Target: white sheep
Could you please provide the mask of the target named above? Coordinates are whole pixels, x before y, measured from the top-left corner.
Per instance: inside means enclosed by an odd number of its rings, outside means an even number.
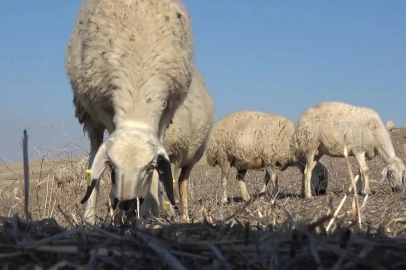
[[[189,223],[188,210],[188,181],[191,171],[196,163],[202,158],[205,149],[206,141],[213,124],[214,110],[214,103],[206,87],[204,79],[196,68],[194,74],[189,92],[183,103],[175,113],[172,124],[170,124],[165,134],[164,142],[164,146],[170,158],[174,179],[178,178],[178,182],[180,197],[182,220]]]
[[[385,125],[388,131],[392,131],[394,128],[394,122],[390,120],[388,121],[387,121]]]
[[[290,139],[293,134],[294,128],[293,122],[281,116],[255,111],[235,111],[224,117],[215,123],[209,136],[206,148],[206,155],[207,163],[211,166],[219,165],[222,172],[222,176],[221,180],[223,192],[221,199],[222,202],[227,202],[227,196],[226,192],[227,180],[231,167],[237,168],[237,178],[242,196],[245,201],[250,199],[244,179],[247,170],[266,168],[264,183],[260,192],[265,192],[269,180],[272,179],[274,196],[278,191],[278,171],[285,171],[287,167],[294,166],[298,167],[302,173],[304,170],[304,165],[300,160],[296,160],[290,147]],[[314,182],[315,187],[325,192],[327,187],[327,171],[324,165],[320,164],[317,168],[318,172],[315,177]],[[319,171],[324,181],[319,185],[320,179],[318,179]]]
[[[82,201],[85,205],[84,220],[93,223],[100,176],[107,166],[111,166],[114,170],[117,179],[114,193],[117,199],[126,205],[126,201],[132,201],[137,197],[145,196],[151,182],[152,172],[157,169],[171,203],[175,204],[173,193],[172,174],[169,158],[163,146],[164,134],[176,110],[186,95],[192,79],[194,62],[194,41],[190,16],[184,4],[179,0],[144,1],[140,0],[85,0],[80,9],[66,53],[66,67],[73,93],[73,102],[75,106],[75,115],[88,133],[91,145],[89,164],[91,175],[86,194]],[[106,128],[110,137],[103,143],[103,133]]]
[[[214,108],[214,104],[205,84],[204,79],[198,70],[195,68],[192,81],[189,92],[184,101],[177,110],[164,136],[164,146],[170,159],[172,170],[174,180],[178,178],[178,183],[180,196],[182,219],[185,222],[189,222],[188,209],[188,180],[191,172],[194,166],[201,158],[204,153],[205,145],[207,137],[213,124]],[[163,205],[155,205],[162,201],[161,193],[156,182],[153,187],[149,191],[149,197],[144,199],[142,203],[140,212],[141,216],[145,216],[144,212],[151,208],[151,213],[156,216]],[[179,179],[178,176],[180,170]]]
[[[389,133],[382,122],[378,113],[369,108],[355,106],[340,102],[322,102],[315,106],[304,110],[298,119],[295,124],[295,133],[292,139],[292,146],[295,150],[295,154],[297,158],[306,157],[306,163],[305,173],[301,183],[305,187],[303,192],[306,197],[311,197],[309,181],[311,178],[313,165],[325,154],[331,157],[344,157],[344,147],[346,147],[349,156],[355,156],[360,166],[360,172],[365,180],[363,193],[370,194],[369,179],[370,172],[365,159],[371,160],[378,154],[385,163],[385,167],[383,171],[382,181],[387,177],[394,191],[400,190],[404,181],[405,173],[405,166],[402,161],[395,154]]]

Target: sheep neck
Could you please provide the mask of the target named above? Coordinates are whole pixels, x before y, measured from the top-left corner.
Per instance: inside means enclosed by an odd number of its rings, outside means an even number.
[[[153,106],[148,106],[147,104],[143,105],[142,104],[138,104],[134,106],[129,108],[124,108],[116,109],[116,114],[114,120],[116,126],[118,127],[126,125],[139,126],[144,129],[150,129],[154,131],[154,132],[158,132],[159,124],[163,111],[163,108],[157,108]]]
[[[115,91],[113,97],[113,101],[115,114],[114,121],[117,127],[124,125],[127,123],[142,123],[147,126],[157,134],[159,130],[159,127],[163,112],[168,105],[169,88],[164,80],[157,78],[150,78],[148,81],[134,85],[130,83],[124,84]]]
[[[377,148],[378,155],[382,158],[385,163],[389,163],[392,159],[396,157],[394,150],[394,149],[391,143],[385,143],[387,144],[383,144]]]

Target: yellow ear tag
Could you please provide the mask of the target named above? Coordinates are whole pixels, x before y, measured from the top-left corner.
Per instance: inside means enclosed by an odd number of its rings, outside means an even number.
[[[169,201],[165,201],[163,205],[164,212],[165,211],[169,211],[169,203],[170,205]]]
[[[91,186],[92,180],[92,171],[93,170],[89,169],[87,170],[86,171],[87,175],[88,173],[87,181],[87,185],[90,186]]]
[[[176,179],[173,179],[173,183],[176,183]]]

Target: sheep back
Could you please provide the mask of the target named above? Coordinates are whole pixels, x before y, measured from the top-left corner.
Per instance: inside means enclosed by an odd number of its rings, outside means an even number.
[[[219,120],[213,127],[206,146],[206,158],[209,165],[214,166],[228,161],[237,167],[248,169],[257,169],[279,163],[284,167],[292,162],[291,158],[292,154],[289,146],[290,138],[293,133],[294,123],[282,116],[255,111],[235,111]]]
[[[214,104],[205,84],[204,79],[198,70],[195,68],[192,81],[189,92],[184,101],[177,110],[172,121],[165,133],[164,142],[164,146],[170,158],[171,162],[178,161],[181,168],[189,164],[195,164],[203,156],[206,139],[213,124],[214,108]]]
[[[80,104],[81,108],[76,112],[85,110],[87,114],[81,113],[83,117],[91,117],[95,124],[104,122],[105,115],[117,117],[117,121],[122,118],[137,120],[152,121],[157,125],[164,109],[170,107],[176,108],[183,98],[190,84],[194,59],[194,43],[190,16],[183,3],[179,0],[162,0],[156,1],[134,0],[85,0],[80,8],[72,35],[68,45],[65,62],[67,72],[74,95],[74,105]],[[99,109],[103,111],[102,116]]]

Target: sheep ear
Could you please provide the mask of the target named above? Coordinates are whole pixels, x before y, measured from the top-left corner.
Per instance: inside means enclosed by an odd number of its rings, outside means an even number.
[[[107,147],[106,143],[102,143],[97,152],[93,161],[91,168],[88,172],[88,175],[87,190],[85,195],[81,202],[82,204],[86,202],[89,198],[97,182],[100,178],[101,174],[103,173],[106,168],[106,159],[107,161],[106,154]]]
[[[107,167],[106,163],[107,159],[106,150],[107,150],[107,146],[105,142],[103,143],[102,143],[97,152],[94,159],[91,167],[93,179],[99,179],[106,168]]]
[[[381,176],[380,181],[382,182],[386,179],[388,167],[386,166],[385,166],[381,173]]]
[[[173,206],[175,204],[173,188],[173,180],[171,167],[169,159],[163,154],[158,155],[157,166],[157,170],[159,174],[161,180],[163,184],[169,200]]]

